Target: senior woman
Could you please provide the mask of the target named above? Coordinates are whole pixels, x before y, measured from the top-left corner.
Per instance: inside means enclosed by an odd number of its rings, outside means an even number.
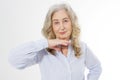
[[[99,77],[101,73],[101,66],[100,62],[97,58],[88,47],[85,43],[80,41],[79,37],[80,33],[80,31],[76,15],[75,14],[71,7],[67,4],[63,4],[57,4],[52,6],[49,10],[46,17],[42,31],[42,32],[46,39],[42,40],[34,41],[23,44],[11,50],[9,58],[10,63],[15,67],[19,69],[23,69],[27,67],[38,63],[41,70],[41,80],[85,80],[84,75],[84,71],[86,66],[89,70],[89,72],[87,76],[87,80],[98,80]]]

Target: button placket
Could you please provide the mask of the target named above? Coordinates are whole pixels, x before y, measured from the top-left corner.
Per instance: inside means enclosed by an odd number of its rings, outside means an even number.
[[[73,60],[73,56],[74,52],[71,46],[69,44],[68,49],[68,53],[67,57],[62,54],[62,52],[58,51],[57,52],[57,57],[59,58],[63,65],[63,68],[67,68],[65,69],[66,71],[66,80],[71,80],[72,78],[71,73],[72,75],[71,71],[71,67],[70,63],[71,65],[71,60],[73,62],[72,58]]]
[[[65,62],[67,66],[68,74],[67,73],[68,77],[67,75],[67,80],[71,80],[71,69],[70,64],[67,59],[66,57]]]
[[[59,54],[59,58],[63,64],[64,67],[66,68],[66,80],[71,80],[71,72],[70,61],[68,61],[67,57],[65,57],[60,51]],[[64,66],[64,65],[65,65],[66,66]]]

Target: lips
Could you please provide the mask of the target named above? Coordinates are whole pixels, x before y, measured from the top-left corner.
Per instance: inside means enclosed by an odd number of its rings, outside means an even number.
[[[65,34],[67,32],[58,32],[61,34]]]

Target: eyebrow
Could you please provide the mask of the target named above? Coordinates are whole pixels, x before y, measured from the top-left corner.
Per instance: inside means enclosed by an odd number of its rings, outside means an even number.
[[[51,21],[58,21],[58,19],[54,19]]]
[[[58,21],[58,19],[52,19],[52,21]],[[70,19],[66,17],[61,20],[68,19]]]
[[[66,17],[67,18],[63,18],[63,20],[66,19],[70,19]]]

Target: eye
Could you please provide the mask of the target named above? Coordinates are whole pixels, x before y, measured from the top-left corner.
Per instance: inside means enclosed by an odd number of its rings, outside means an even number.
[[[65,24],[66,23],[70,21],[67,19],[64,20]]]
[[[53,22],[53,24],[57,25],[58,24],[60,23],[58,22]]]

